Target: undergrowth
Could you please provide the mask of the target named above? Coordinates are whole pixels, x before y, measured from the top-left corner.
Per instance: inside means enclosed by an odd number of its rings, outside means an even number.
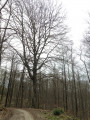
[[[64,109],[57,108],[51,111],[45,111],[44,114],[44,118],[47,120],[80,120],[72,116],[68,116],[63,110]]]

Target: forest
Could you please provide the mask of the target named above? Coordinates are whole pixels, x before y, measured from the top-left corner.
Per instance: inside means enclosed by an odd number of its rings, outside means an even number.
[[[67,16],[63,9],[62,4],[55,4],[49,0],[6,0],[5,2],[1,0],[0,11],[0,106],[8,107],[23,108],[34,108],[39,109],[50,110],[57,107],[63,108],[67,112],[77,117],[81,120],[90,120],[90,21],[87,22],[88,26],[87,30],[85,30],[84,36],[80,46],[79,50],[75,49],[74,45],[73,40],[70,39],[69,35],[70,29],[66,22]],[[89,16],[90,19],[90,13]]]

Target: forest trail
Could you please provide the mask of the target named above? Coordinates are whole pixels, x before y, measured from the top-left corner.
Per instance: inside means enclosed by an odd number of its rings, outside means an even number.
[[[7,120],[34,120],[33,116],[28,112],[26,110],[16,109],[15,108],[13,116]]]
[[[42,110],[35,109],[31,108],[27,109],[19,109],[12,108],[5,110],[9,112],[6,113],[8,114],[7,117],[3,116],[3,120],[45,120],[45,118],[43,116]],[[2,120],[1,118],[0,120]]]

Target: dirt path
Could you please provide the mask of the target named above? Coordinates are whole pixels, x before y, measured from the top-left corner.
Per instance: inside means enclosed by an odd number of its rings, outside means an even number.
[[[24,110],[18,109],[17,108],[14,112],[13,116],[9,119],[7,120],[34,120],[33,116],[28,112]]]

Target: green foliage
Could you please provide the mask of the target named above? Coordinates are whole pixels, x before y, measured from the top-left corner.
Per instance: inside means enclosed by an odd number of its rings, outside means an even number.
[[[44,114],[44,118],[47,120],[80,120],[78,119],[73,116],[69,116],[62,110],[64,109],[57,108],[52,111],[46,111],[42,114]],[[59,115],[56,114],[59,113]]]
[[[59,108],[55,108],[57,109],[54,109],[53,114],[56,115],[60,115],[64,113],[65,112],[61,109]]]

